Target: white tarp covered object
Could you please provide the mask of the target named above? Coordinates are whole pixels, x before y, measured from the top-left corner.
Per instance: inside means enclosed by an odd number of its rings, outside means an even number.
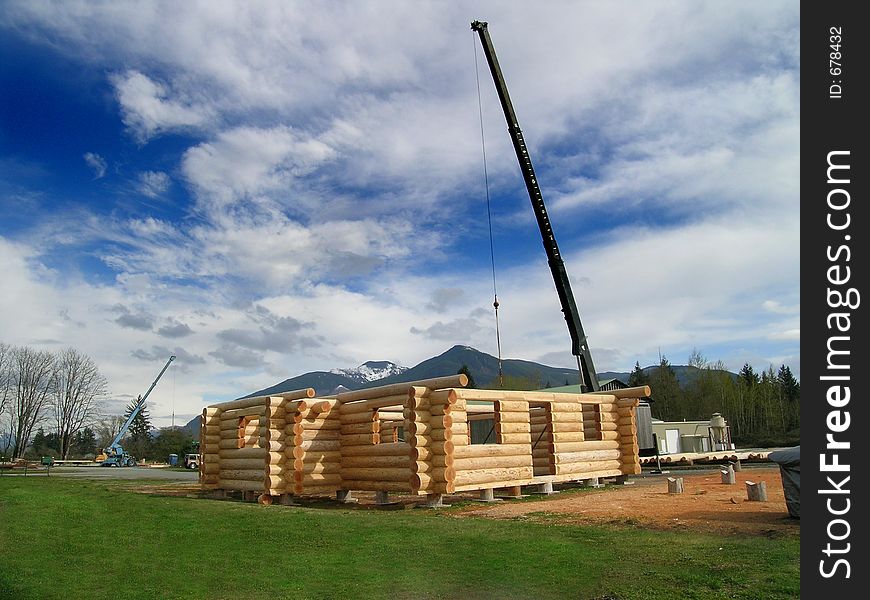
[[[800,445],[795,447],[787,448],[773,451],[768,455],[768,459],[779,464],[787,508],[790,515],[795,518],[800,518]]]

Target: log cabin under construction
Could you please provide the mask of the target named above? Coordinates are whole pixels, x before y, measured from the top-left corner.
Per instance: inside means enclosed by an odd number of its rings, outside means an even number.
[[[353,490],[430,496],[430,500],[448,494],[626,476],[640,473],[636,420],[637,400],[650,394],[648,386],[584,394],[468,389],[465,374],[340,393],[336,396],[316,397],[313,388],[241,399],[206,407],[202,413],[200,482],[206,489],[249,492],[266,505],[277,497],[324,495],[346,495]]]

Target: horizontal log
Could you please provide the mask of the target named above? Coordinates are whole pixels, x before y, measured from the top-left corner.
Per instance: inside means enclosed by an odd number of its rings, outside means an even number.
[[[550,422],[557,423],[555,422],[574,423],[583,423],[582,413],[568,413],[552,413],[549,418]]]
[[[619,442],[614,440],[588,440],[581,442],[564,442],[554,443],[554,452],[571,452],[606,449],[614,449],[619,448]]]
[[[340,473],[341,465],[339,462],[316,462],[303,464],[300,469],[294,469],[295,472],[308,473]]]
[[[202,412],[202,416],[204,420],[212,418],[219,415],[222,411],[219,407],[213,406],[208,407],[204,407]]]
[[[596,392],[590,392],[590,394],[603,395],[611,395],[618,399],[629,398],[647,398],[651,396],[651,388],[647,385],[641,386]]]
[[[339,440],[308,440],[296,445],[293,449],[293,454],[294,458],[300,458],[310,451],[337,451],[341,450],[341,445]]]
[[[319,419],[317,420],[304,420],[300,422],[296,422],[286,425],[287,434],[295,435],[302,431],[313,431],[336,430],[340,430],[343,425],[338,419]]]
[[[231,439],[223,439],[219,442],[218,447],[220,449],[236,449],[247,446],[246,445],[243,439],[237,438]]]
[[[404,407],[408,399],[405,394],[398,394],[400,395],[378,396],[362,401],[341,404],[338,410],[340,416],[353,414],[364,413],[385,408],[391,408],[390,412],[395,412]],[[396,406],[396,410],[391,409]]]
[[[304,471],[308,466],[320,464],[327,465],[339,465],[341,460],[340,453],[336,452],[326,452],[324,453],[310,453],[302,458],[297,458],[292,460],[292,469],[298,471]],[[289,460],[287,463],[288,469],[291,464]]]
[[[430,423],[433,427],[438,428],[451,428],[454,422],[454,418],[451,414],[445,415],[440,415],[432,414],[430,418]]]
[[[616,449],[610,449],[608,450],[593,450],[577,452],[571,452],[559,453],[552,455],[554,463],[558,464],[567,463],[584,462],[600,460],[619,460],[621,456],[620,450]]]
[[[531,437],[530,433],[516,433],[514,434],[496,434],[498,443],[501,444],[531,444]]]
[[[342,458],[352,456],[395,456],[400,455],[405,456],[409,456],[410,448],[406,443],[398,443],[396,444],[381,444],[341,447],[341,454]]]
[[[519,400],[499,400],[494,403],[494,412],[501,414],[513,412],[518,412],[528,416],[529,409],[527,401]]]
[[[615,403],[617,408],[623,407],[627,407],[636,408],[639,404],[639,400],[631,398],[619,398]]]
[[[510,456],[525,455],[529,453],[531,447],[518,444],[507,445],[491,444],[472,444],[455,449],[454,456],[456,459],[465,458],[478,458],[500,456]]]
[[[374,491],[397,492],[405,492],[410,493],[410,483],[409,478],[404,481],[376,481],[354,480],[341,480],[341,489],[359,491]]]
[[[258,481],[223,479],[219,479],[217,483],[217,489],[247,491],[259,491],[264,490],[264,487],[262,479]]]
[[[306,389],[283,392],[266,396],[260,396],[245,398],[233,401],[218,404],[215,406],[223,411],[249,407],[256,405],[263,405],[268,398],[278,396],[288,401],[314,397],[315,393],[314,388],[306,388]]]
[[[230,470],[239,469],[243,470],[262,469],[264,466],[264,462],[262,458],[249,458],[247,459],[244,458],[240,459],[224,459],[220,461],[219,466],[222,469]]]
[[[508,482],[516,480],[523,480],[533,477],[533,468],[530,464],[528,467],[516,468],[507,468],[485,469],[457,471],[454,481],[456,486],[497,482]]]
[[[377,420],[372,422],[368,422],[348,424],[340,424],[340,431],[341,435],[349,435],[371,433],[378,433],[381,429],[381,423]]]
[[[341,457],[340,462],[341,467],[346,468],[410,468],[411,462],[410,456],[406,455],[378,456],[351,456]]]
[[[294,472],[293,478],[294,484],[297,483],[318,485],[335,484],[340,484],[342,480],[340,473],[316,473]]]
[[[599,461],[590,461],[567,463],[559,463],[555,465],[557,475],[572,473],[580,473],[593,472],[603,470],[621,470],[621,464],[619,460],[601,460]]]
[[[524,455],[504,456],[482,457],[454,459],[453,466],[457,472],[481,469],[506,468],[519,468],[533,465],[531,453]]]
[[[407,482],[411,474],[410,467],[387,467],[375,468],[355,467],[341,468],[341,477],[346,480],[373,481],[394,481]]]
[[[360,423],[370,423],[378,420],[378,417],[381,411],[374,410],[366,411],[351,413],[350,414],[342,412],[339,417],[339,421],[342,425]]]
[[[219,454],[221,460],[225,459],[246,458],[257,458],[264,459],[269,452],[266,448],[242,448],[240,449],[220,449]]]
[[[223,411],[221,418],[222,423],[229,421],[237,420],[243,418],[248,418],[256,421],[260,417],[265,415],[265,407],[262,403],[258,405],[250,406],[249,407]]]
[[[220,469],[220,479],[239,480],[262,481],[264,476],[264,469],[262,464],[259,469],[238,470],[236,469]]]
[[[495,422],[495,429],[496,433],[506,434],[525,433],[530,433],[530,426],[528,422],[502,422]]]
[[[434,427],[428,422],[410,421],[407,425],[406,430],[409,435],[420,435],[424,436],[428,434],[434,430]]]
[[[343,447],[359,445],[371,445],[378,444],[380,441],[379,435],[372,433],[366,434],[357,434],[341,435],[340,440],[341,446]]]
[[[209,464],[200,464],[200,472],[204,474],[216,474],[220,472],[220,464],[216,463]]]
[[[411,382],[390,385],[341,393],[336,396],[337,400],[341,403],[346,403],[361,400],[399,394],[407,394],[410,387],[424,387],[432,389],[463,387],[468,383],[467,375],[461,374],[451,376],[435,378]]]

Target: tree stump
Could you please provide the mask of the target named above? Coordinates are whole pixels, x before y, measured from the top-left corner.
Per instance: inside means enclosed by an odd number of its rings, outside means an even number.
[[[756,483],[751,481],[746,481],[746,486],[748,498],[749,501],[757,501],[766,502],[767,500],[766,482],[760,482]]]
[[[260,504],[264,506],[270,506],[273,501],[272,496],[268,494],[262,494],[258,496],[257,501]]]
[[[727,469],[721,471],[721,478],[723,484],[736,484],[736,476],[733,467],[729,464]]]
[[[683,478],[681,477],[675,478],[670,476],[667,481],[668,481],[668,494],[679,494],[683,493]]]

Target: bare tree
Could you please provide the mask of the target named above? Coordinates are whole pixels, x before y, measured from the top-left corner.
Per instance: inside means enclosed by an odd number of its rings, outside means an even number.
[[[99,448],[106,448],[113,440],[120,430],[126,419],[120,415],[112,415],[104,418],[97,423],[96,428],[96,432]]]
[[[4,457],[8,454],[12,443],[12,419],[9,400],[11,396],[10,373],[10,360],[12,348],[8,344],[0,342],[0,454]]]
[[[55,358],[50,352],[38,351],[25,347],[17,347],[12,349],[10,360],[10,401],[12,414],[13,446],[12,458],[22,458],[34,428],[42,419],[54,385],[55,373]]]
[[[67,348],[59,353],[56,358],[56,378],[52,393],[52,398],[56,427],[62,458],[67,459],[69,454],[73,436],[86,425],[91,424],[97,414],[100,399],[106,394],[107,381],[91,358],[72,348]]]

